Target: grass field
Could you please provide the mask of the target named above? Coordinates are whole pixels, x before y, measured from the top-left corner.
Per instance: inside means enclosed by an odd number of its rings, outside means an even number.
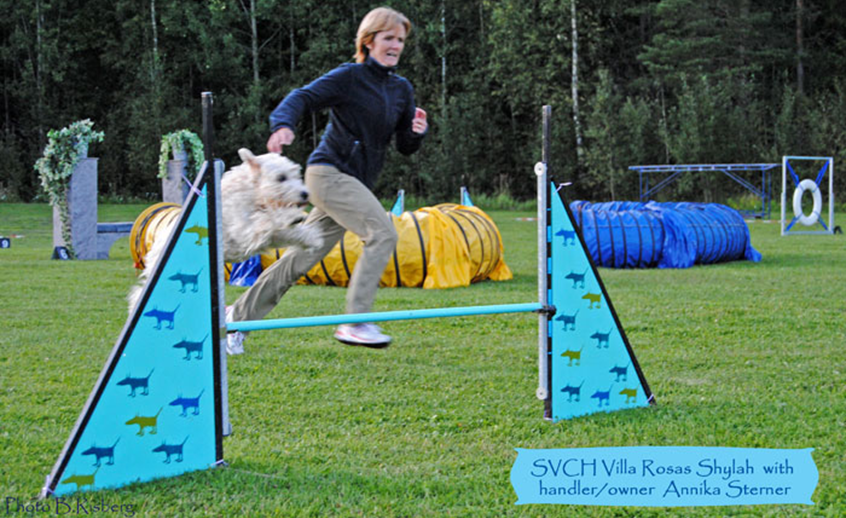
[[[846,296],[846,243],[843,236],[779,236],[778,222],[751,222],[752,243],[763,255],[762,263],[739,262],[680,270],[599,270],[658,403],[654,407],[590,416],[552,424],[542,419],[542,403],[534,397],[537,380],[536,316],[526,314],[399,322],[383,325],[396,342],[384,352],[344,347],[333,340],[327,327],[253,333],[246,343],[247,353],[229,362],[230,405],[234,434],[223,442],[227,467],[98,494],[110,504],[132,504],[139,515],[410,516],[846,516]],[[0,495],[31,503],[58,455],[126,319],[125,294],[135,278],[126,238],[115,244],[108,261],[51,262],[51,211],[45,204],[0,204],[0,235],[22,235],[0,254]],[[559,448],[639,445],[813,448],[820,477],[812,506],[705,507],[676,509],[516,505],[509,477],[517,448]],[[512,281],[448,290],[382,289],[375,310],[522,302],[536,300],[536,224],[517,220],[531,212],[490,212],[503,234],[506,260],[516,275]],[[343,310],[344,289],[296,286],[269,317],[339,313]],[[132,221],[144,205],[101,205],[99,221]],[[226,300],[233,301],[244,289],[229,287]]]

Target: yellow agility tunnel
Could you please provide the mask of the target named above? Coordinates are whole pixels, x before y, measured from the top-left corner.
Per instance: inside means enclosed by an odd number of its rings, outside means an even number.
[[[379,283],[383,287],[422,287],[428,289],[458,287],[489,279],[495,281],[508,280],[514,277],[504,260],[502,239],[498,229],[490,217],[478,207],[451,204],[441,204],[434,207],[424,207],[412,212],[403,212],[398,216],[392,212],[388,213],[397,230],[398,242]],[[346,286],[363,247],[361,240],[353,233],[347,232],[339,243],[298,282],[302,284]],[[143,268],[143,259],[157,237],[156,230],[167,227],[167,223],[179,215],[180,207],[173,204],[158,203],[145,210],[135,221],[130,236],[130,249],[136,268]],[[260,254],[262,269],[266,269],[285,254],[285,249],[276,249]],[[227,283],[232,267],[228,262],[225,269]]]
[[[512,279],[513,275],[503,259],[502,239],[497,227],[488,215],[476,207],[451,204],[441,204],[434,207],[424,207],[412,212],[404,212],[399,216],[389,212],[398,234],[397,246],[380,280],[380,287],[422,287],[428,289],[458,287],[489,279],[497,281]],[[354,267],[362,251],[363,244],[357,235],[348,231],[335,247],[298,282],[302,284],[347,286]],[[284,248],[261,254],[262,267],[266,269],[284,254]]]
[[[170,224],[178,219],[181,213],[181,206],[175,203],[161,202],[146,208],[134,221],[129,237],[131,254],[136,269],[141,269],[145,267],[144,258],[151,248],[157,236],[157,232],[167,228]],[[162,236],[165,240],[168,236]]]

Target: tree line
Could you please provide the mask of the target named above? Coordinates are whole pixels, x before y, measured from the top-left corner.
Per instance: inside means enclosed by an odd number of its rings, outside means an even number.
[[[430,133],[420,153],[408,158],[392,152],[376,190],[388,198],[398,189],[435,201],[454,200],[461,184],[473,192],[532,198],[535,187],[532,165],[540,158],[541,105],[553,105],[554,173],[558,180],[572,182],[572,196],[590,200],[636,199],[637,176],[626,168],[638,164],[779,162],[782,155],[831,155],[841,164],[846,157],[846,13],[837,0],[433,0],[373,2],[358,0],[209,0],[195,3],[176,0],[0,0],[0,57],[3,75],[0,141],[0,199],[39,200],[39,182],[33,167],[45,146],[47,131],[89,117],[107,138],[91,150],[99,159],[99,187],[104,196],[158,198],[157,162],[161,135],[181,128],[201,132],[200,92],[213,91],[217,154],[229,164],[236,163],[240,146],[263,152],[269,130],[266,116],[289,91],[352,59],[357,24],[368,10],[384,3],[405,13],[414,25],[398,70],[415,85],[417,103],[429,112]],[[729,195],[724,179],[708,174],[683,176],[671,195],[708,202]],[[303,164],[328,120],[325,112],[300,121],[296,142],[285,152]],[[846,184],[842,175],[835,178],[838,191]]]

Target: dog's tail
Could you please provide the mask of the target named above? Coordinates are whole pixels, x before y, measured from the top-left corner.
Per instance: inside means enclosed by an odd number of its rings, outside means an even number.
[[[157,229],[153,237],[153,242],[152,246],[144,259],[145,268],[139,276],[136,284],[131,288],[127,298],[129,314],[131,314],[137,305],[139,301],[149,277],[155,269],[164,250],[168,240],[167,238],[170,234],[176,222],[176,219],[167,225]]]

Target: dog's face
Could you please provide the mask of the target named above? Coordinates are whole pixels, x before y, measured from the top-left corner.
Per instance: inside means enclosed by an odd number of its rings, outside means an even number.
[[[283,206],[302,206],[307,203],[309,194],[302,180],[301,166],[286,157],[273,153],[256,156],[248,150],[243,148],[238,151],[246,167],[251,171],[259,199],[270,205],[278,207]]]

